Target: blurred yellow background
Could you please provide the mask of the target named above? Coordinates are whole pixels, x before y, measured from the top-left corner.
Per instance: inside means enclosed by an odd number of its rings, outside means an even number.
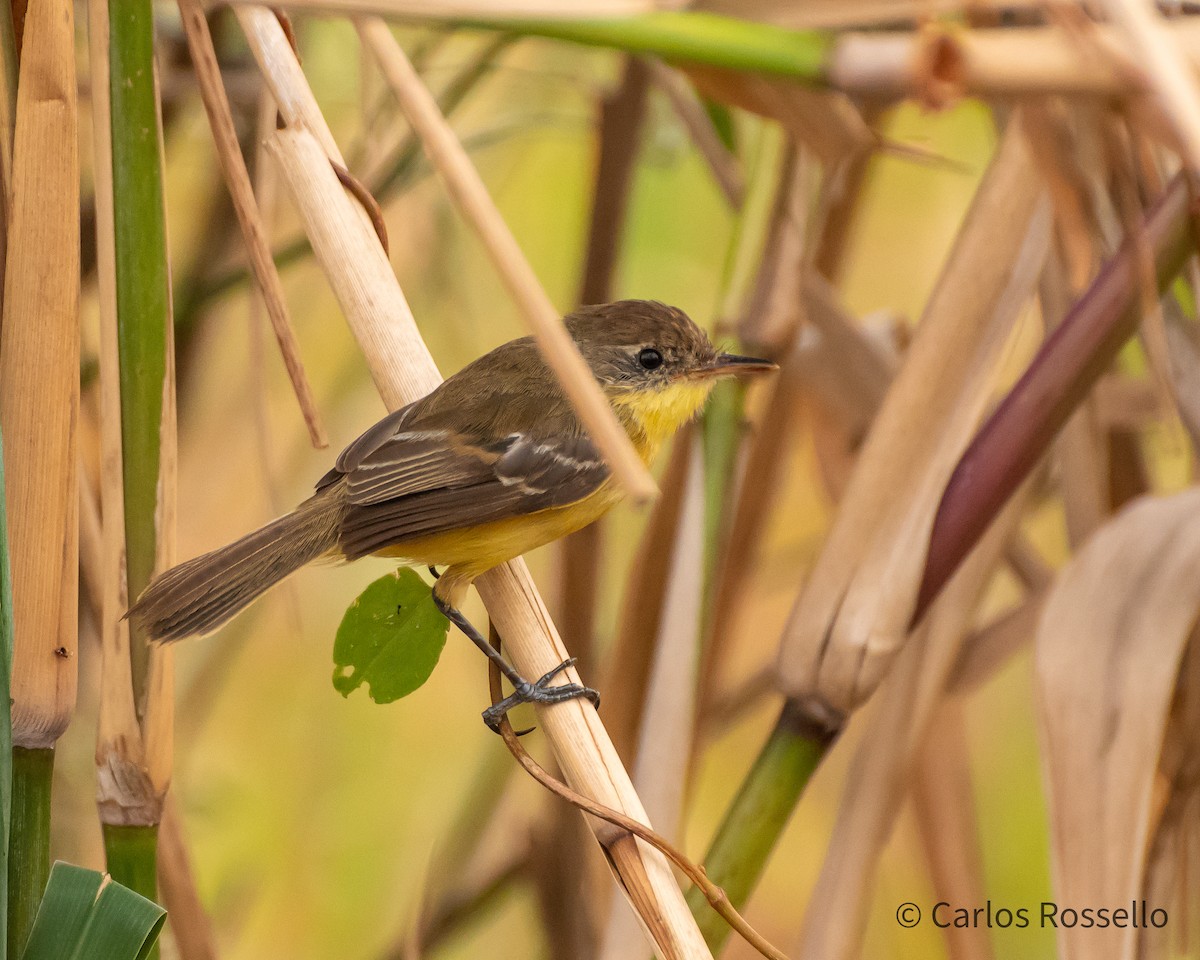
[[[426,868],[481,769],[502,770],[509,761],[502,745],[478,719],[487,694],[483,659],[454,633],[429,684],[407,699],[382,708],[360,693],[344,700],[331,685],[333,635],[344,609],[388,564],[370,559],[350,566],[309,568],[219,634],[179,647],[176,787],[200,887],[226,959],[376,957],[419,908]],[[205,313],[180,371],[180,560],[222,544],[303,499],[335,454],[385,411],[318,267],[310,260],[283,275],[305,359],[330,435],[330,450],[311,450],[269,333],[265,334],[267,466],[258,434],[249,300],[245,286],[213,303]],[[575,302],[588,222],[597,96],[614,84],[620,62],[613,54],[525,40],[508,49],[454,120],[461,137],[486,141],[473,154],[496,200],[555,303],[567,311]],[[901,107],[882,126],[889,142],[919,147],[929,160],[885,148],[873,161],[840,292],[858,315],[880,310],[917,318],[996,140],[991,116],[981,105],[967,102],[939,114]],[[614,293],[670,301],[710,327],[716,314],[734,218],[662,94],[653,92]],[[445,375],[524,329],[479,245],[427,171],[386,208],[395,268],[424,335]],[[1050,897],[1044,813],[1025,655],[1019,656],[969,703],[967,716],[988,893],[1000,905],[1034,904]],[[753,595],[738,625],[730,671],[744,678],[773,659],[778,632],[828,523],[828,508],[802,417],[778,518],[761,550]],[[856,729],[854,723],[809,788],[747,912],[750,920],[784,948],[794,942],[834,818]],[[167,141],[170,235],[176,272],[199,258],[237,259],[241,251],[205,250],[201,227],[221,189],[206,120],[194,96],[170,127]],[[56,769],[54,856],[97,868],[104,863],[93,806],[94,689],[85,687]],[[300,22],[305,71],[348,155],[360,138],[364,83],[378,100],[379,79],[363,73],[355,32],[343,22]],[[902,818],[880,872],[864,955],[902,958],[940,956],[941,938],[929,925],[903,930],[893,918],[897,903],[931,899],[926,869],[912,823]],[[775,718],[773,698],[704,753],[691,799],[683,847],[697,859]],[[524,886],[438,952],[439,957],[515,960],[544,955],[533,894]],[[621,591],[644,514],[623,507],[610,519],[599,635],[603,649],[612,639]],[[549,801],[522,776],[499,805],[480,805],[493,846],[527,832]],[[1050,933],[1030,930],[994,934],[998,956],[1052,957]],[[467,34],[440,47],[426,74],[434,86],[477,47],[481,37]],[[553,545],[528,558],[544,595],[554,598]],[[1051,560],[1061,556],[1057,517],[1049,516],[1036,535]],[[283,197],[277,236],[292,237],[296,219]],[[738,133],[749,140],[763,136],[764,123],[742,117]],[[84,641],[84,676],[95,666],[95,645]],[[749,948],[732,941],[726,956],[750,958]],[[400,124],[390,108],[379,122]],[[544,756],[537,733],[527,745]]]

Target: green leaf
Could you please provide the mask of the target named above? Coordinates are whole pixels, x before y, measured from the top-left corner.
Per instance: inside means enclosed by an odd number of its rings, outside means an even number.
[[[436,666],[447,637],[449,624],[434,604],[429,586],[412,569],[402,568],[369,585],[347,610],[337,632],[334,648],[334,687],[346,696],[366,681],[372,699],[378,703],[390,703],[415,691],[427,680]]]
[[[537,36],[660,56],[671,62],[692,63],[783,76],[810,83],[823,83],[833,37],[832,33],[812,30],[795,30],[738,18],[696,11],[659,11],[628,17],[605,19],[525,19],[476,17],[457,21],[460,25],[506,30],[517,34]]]
[[[167,913],[163,908],[115,882],[101,873],[56,861],[52,868],[48,883],[22,958],[26,960],[145,960],[158,937]]]

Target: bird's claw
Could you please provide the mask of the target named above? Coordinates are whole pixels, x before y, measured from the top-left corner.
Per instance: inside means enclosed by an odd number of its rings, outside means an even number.
[[[516,685],[513,693],[484,711],[482,715],[485,723],[495,732],[499,732],[500,722],[509,710],[522,703],[555,704],[578,698],[586,698],[598,709],[601,702],[598,691],[578,683],[572,683],[556,686],[548,686],[549,682],[575,663],[575,658],[570,658],[545,674],[535,682],[522,681]]]

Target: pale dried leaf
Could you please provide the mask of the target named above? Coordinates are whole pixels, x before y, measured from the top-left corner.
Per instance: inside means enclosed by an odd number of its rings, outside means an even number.
[[[817,886],[808,907],[798,956],[826,960],[849,960],[859,955],[876,867],[912,778],[918,750],[946,694],[946,681],[953,670],[980,599],[1021,516],[1028,484],[1007,506],[953,577],[909,642],[901,650],[881,690],[855,754]]]
[[[1057,901],[1063,904],[1120,906],[1143,896],[1147,852],[1155,836],[1162,800],[1156,797],[1169,717],[1180,674],[1180,665],[1200,612],[1200,488],[1193,488],[1173,497],[1140,499],[1098,532],[1063,571],[1047,599],[1036,636],[1035,679],[1052,842],[1052,870]],[[1086,928],[1059,929],[1060,957],[1099,960],[1136,957],[1139,930]]]
[[[786,692],[807,702],[815,713],[845,716],[869,696],[889,667],[908,630],[924,568],[929,534],[946,482],[981,419],[991,398],[1002,352],[1020,310],[1031,293],[1048,246],[1049,206],[1025,144],[1018,117],[1013,118],[977,195],[903,365],[871,430],[824,550],[790,617],[781,652],[781,676]]]
[[[679,837],[694,735],[695,701],[704,579],[704,522],[705,508],[703,451],[700,443],[692,443],[679,519],[673,539],[672,552],[658,632],[653,647],[653,658],[633,774],[633,783],[659,833],[675,842]],[[644,948],[643,934],[628,904],[618,900],[614,906],[597,955],[603,960],[620,960],[637,956]]]

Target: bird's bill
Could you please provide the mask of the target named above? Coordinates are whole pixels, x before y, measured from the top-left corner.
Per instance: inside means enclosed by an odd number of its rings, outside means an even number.
[[[763,359],[745,356],[729,354],[719,354],[713,362],[691,372],[690,377],[700,379],[704,379],[732,375],[748,375],[778,370],[778,365],[771,361]]]

